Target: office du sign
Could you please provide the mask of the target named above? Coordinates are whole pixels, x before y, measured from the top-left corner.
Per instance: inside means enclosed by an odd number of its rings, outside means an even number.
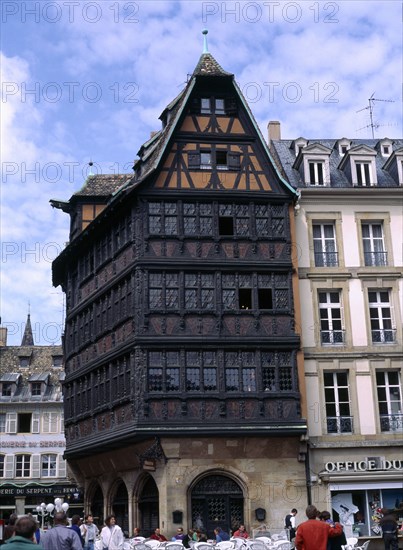
[[[354,472],[388,470],[403,470],[403,460],[386,460],[376,458],[378,459],[370,459],[358,461],[350,461],[328,462],[325,465],[326,471],[330,473],[334,472],[349,471]]]

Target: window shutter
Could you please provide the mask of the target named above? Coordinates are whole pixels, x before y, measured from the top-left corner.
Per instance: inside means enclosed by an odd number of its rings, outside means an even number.
[[[38,413],[32,413],[32,424],[31,429],[32,433],[39,433],[40,431],[40,414]]]
[[[230,169],[239,170],[240,166],[240,153],[228,152],[227,158],[228,166]]]
[[[14,476],[14,455],[6,455],[5,458],[5,478],[13,478]]]
[[[6,433],[17,433],[17,413],[7,413],[6,420]]]
[[[59,478],[63,478],[66,477],[66,462],[61,454],[59,454],[57,458],[57,474]]]
[[[200,99],[200,98],[194,98],[191,100],[190,107],[190,112],[193,113],[200,113],[201,106]]]
[[[189,152],[188,155],[188,165],[189,169],[200,168],[200,153],[196,152]]]
[[[31,477],[38,478],[42,477],[41,476],[41,455],[37,454],[33,454],[32,456],[31,465]]]
[[[225,106],[226,114],[236,114],[237,110],[237,106],[235,98],[231,97],[233,98],[227,98],[225,101]]]

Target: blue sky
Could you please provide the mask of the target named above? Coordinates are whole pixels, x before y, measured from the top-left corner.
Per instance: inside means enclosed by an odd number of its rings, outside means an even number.
[[[226,71],[233,72],[264,134],[269,120],[280,120],[283,138],[371,138],[368,101],[372,94],[379,100],[374,105],[375,138],[402,137],[401,84],[401,36],[402,6],[400,1],[266,1],[262,2],[137,1],[84,0],[26,1],[3,1],[1,5],[2,29],[1,55],[2,89],[2,180],[1,213],[2,217],[1,306],[2,325],[9,329],[9,345],[19,345],[29,306],[36,344],[58,344],[62,333],[64,301],[60,287],[56,289],[51,285],[51,262],[68,241],[69,217],[48,205],[51,197],[66,200],[83,185],[92,159],[94,173],[129,172],[140,146],[160,124],[158,118],[165,106],[180,92],[197,63],[203,47],[202,29],[207,28],[209,50]]]

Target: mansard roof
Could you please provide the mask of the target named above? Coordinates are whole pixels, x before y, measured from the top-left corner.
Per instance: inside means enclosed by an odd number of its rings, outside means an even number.
[[[9,402],[45,401],[49,402],[62,401],[62,393],[60,375],[60,369],[53,369],[53,356],[63,356],[62,348],[60,345],[50,346],[32,346],[0,346],[0,383],[10,382],[17,384],[17,387],[12,396],[4,396],[0,395],[0,401],[2,404]],[[32,396],[29,384],[36,381],[47,383],[46,391],[40,396]],[[28,350],[31,357],[28,366],[24,367],[20,367],[20,357],[26,357]]]
[[[350,150],[344,155],[340,154],[338,146],[340,139],[313,139],[308,141],[308,147],[312,144],[317,144],[326,147],[330,152],[329,157],[330,179],[330,184],[326,187],[339,188],[352,188],[353,184],[348,176],[340,167],[342,161],[346,162],[346,157],[356,154],[360,155],[365,154],[374,156],[377,175],[377,182],[376,187],[390,188],[399,187],[399,183],[394,179],[388,171],[384,169],[385,165],[385,157],[382,156],[377,147],[378,139],[350,139]],[[295,168],[295,151],[293,147],[295,140],[279,139],[281,140],[271,140],[270,145],[271,152],[278,167],[284,176],[295,189],[307,187],[304,179],[302,173]],[[392,139],[392,155],[403,147],[403,139]]]

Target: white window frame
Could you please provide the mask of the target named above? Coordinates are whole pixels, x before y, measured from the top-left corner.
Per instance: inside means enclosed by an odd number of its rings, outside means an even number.
[[[393,313],[393,307],[391,299],[392,298],[390,289],[378,289],[368,288],[368,302],[371,337],[371,341],[373,345],[384,344],[389,345],[395,343],[395,336],[396,328]],[[370,301],[370,293],[376,293],[376,301]],[[382,300],[382,294],[387,294],[388,300],[386,301]],[[374,339],[374,334],[379,332],[379,340]],[[389,318],[385,314],[385,310],[389,309]],[[373,322],[378,324],[378,328],[373,328]],[[372,314],[376,312],[377,313],[376,317]]]
[[[58,412],[44,411],[42,418],[42,433],[59,433],[59,420],[60,416]]]
[[[379,415],[381,426],[381,430],[384,432],[392,432],[397,431],[401,432],[403,425],[402,426],[403,418],[403,406],[401,373],[397,370],[392,370],[388,371],[381,371],[384,376],[385,384],[379,384],[377,379],[376,387],[377,386],[378,407],[381,409],[381,403],[386,404],[387,411],[386,415],[379,410]],[[391,373],[397,374],[398,380],[397,384],[390,383],[389,376]],[[381,401],[379,398],[379,392],[384,387],[386,399]],[[382,430],[383,422],[382,418],[386,420],[385,426],[389,429]],[[392,399],[393,392],[397,397],[397,399]],[[377,375],[380,373],[377,370]]]
[[[32,461],[31,459],[32,455],[24,453],[20,454],[16,454],[15,457],[15,477],[19,479],[22,478],[26,478],[31,477],[31,469]],[[19,469],[20,470],[23,475],[18,475],[18,474]],[[30,470],[29,471],[28,475],[25,475],[28,468]],[[21,458],[23,460],[18,460]],[[21,462],[20,466],[19,462]]]
[[[326,386],[324,380],[323,388],[324,386],[325,400],[326,424],[326,433],[331,434],[336,434],[353,433],[353,425],[351,398],[349,388],[349,371],[324,371],[323,375],[327,374],[327,375],[331,374],[333,378],[333,382],[332,386]],[[326,397],[326,388],[333,388],[334,397],[334,401],[329,401]],[[347,385],[339,385],[338,376],[338,375],[345,374],[347,378]],[[336,430],[329,431],[329,419],[335,419],[336,423]],[[335,417],[328,415],[328,406],[334,405],[335,410]],[[342,401],[340,398],[340,391],[347,392],[348,397],[348,401]],[[341,413],[341,408],[347,404],[348,405],[349,413],[348,415]],[[343,429],[343,418],[350,418],[346,424],[347,430]]]
[[[17,422],[18,416],[17,418],[17,413],[11,413],[11,412],[6,414],[6,433],[17,433]]]
[[[310,185],[321,186],[325,185],[324,171],[325,173],[325,163],[321,160],[308,160],[309,176],[309,180]]]
[[[303,168],[304,180],[306,184],[315,187],[325,187],[330,185],[330,171],[329,154],[307,153],[302,152],[303,158]],[[322,171],[323,183],[315,182],[317,181],[311,182],[310,171],[310,164],[316,164],[316,172],[319,162],[322,166]]]
[[[47,453],[41,455],[40,460],[40,477],[44,477],[51,478],[57,477],[58,454],[54,453]]]
[[[0,478],[4,478],[5,477],[6,465],[6,455],[2,454],[0,454]]]
[[[361,220],[361,230],[364,259],[364,265],[373,267],[386,266],[388,265],[386,248],[385,247],[385,239],[383,223],[382,221],[375,221]],[[368,226],[368,236],[364,236],[364,226]],[[376,228],[380,227],[380,236],[374,234]],[[368,253],[371,260],[369,264],[367,261],[367,257]],[[377,253],[381,254],[378,261],[377,259]]]
[[[338,151],[340,156],[342,157],[347,153],[350,148],[351,144],[351,141],[346,138],[344,138],[338,141]],[[346,151],[342,151],[345,147]]]
[[[314,263],[315,267],[338,267],[339,263],[338,256],[335,221],[331,220],[312,220],[312,233],[313,245]],[[325,226],[331,226],[333,235],[330,237],[326,236],[325,231]],[[316,225],[320,227],[320,237],[315,237],[314,234]],[[327,254],[334,254],[335,258],[334,262],[328,262]],[[323,259],[323,265],[320,265],[320,261],[317,262],[316,254],[321,254]],[[316,250],[316,243],[320,244],[321,250]],[[328,250],[329,247],[335,249],[333,250]]]
[[[5,413],[0,413],[0,433],[6,433],[7,418],[7,414]]]
[[[344,318],[342,300],[342,294],[341,290],[337,289],[332,290],[328,289],[318,290],[319,317],[321,340],[321,345],[325,346],[334,345],[344,345],[344,335],[345,331],[344,322]],[[335,302],[331,301],[332,295],[337,295],[339,301]],[[320,302],[320,294],[325,295],[326,299],[326,302]],[[327,323],[329,329],[323,330],[322,325],[322,321]],[[337,308],[340,312],[340,317],[338,318],[334,315]],[[324,341],[323,334],[328,333],[328,341]],[[326,318],[322,317],[322,312],[325,312]],[[338,323],[341,328],[334,328]]]
[[[375,151],[373,156],[367,155],[350,153],[350,167],[352,180],[352,184],[356,187],[364,187],[373,186],[377,185],[377,174],[376,170],[375,157]],[[369,165],[369,181],[364,182],[365,178],[362,183],[358,183],[358,165],[362,165],[365,164]]]

